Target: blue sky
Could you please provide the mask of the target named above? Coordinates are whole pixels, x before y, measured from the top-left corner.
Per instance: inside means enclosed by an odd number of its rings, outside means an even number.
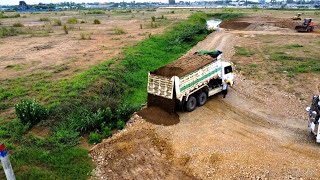
[[[37,4],[41,2],[44,3],[53,3],[64,2],[68,1],[68,2],[72,1],[73,2],[106,2],[122,2],[122,0],[26,0],[24,1],[28,4]],[[17,5],[19,4],[19,0],[0,0],[0,5]],[[165,0],[151,0],[154,2],[165,2]],[[136,0],[136,2],[146,1],[150,1],[148,0]],[[131,2],[131,0],[124,0],[127,2]]]

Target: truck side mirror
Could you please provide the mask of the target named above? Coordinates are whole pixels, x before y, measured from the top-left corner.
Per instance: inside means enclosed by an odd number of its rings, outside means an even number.
[[[311,108],[309,106],[308,108],[307,106],[306,111],[309,112]]]

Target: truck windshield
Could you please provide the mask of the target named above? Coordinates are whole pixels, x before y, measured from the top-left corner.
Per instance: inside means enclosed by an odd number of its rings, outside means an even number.
[[[231,66],[227,66],[224,68],[225,74],[232,73],[232,67]]]

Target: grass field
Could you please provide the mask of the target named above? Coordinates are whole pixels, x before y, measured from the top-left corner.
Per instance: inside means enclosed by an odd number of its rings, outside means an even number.
[[[13,103],[25,98],[35,98],[49,109],[49,118],[32,128],[29,124],[24,125],[18,120],[7,121],[7,118],[15,116],[9,114],[6,118],[1,120],[0,135],[1,139],[7,146],[11,155],[12,164],[18,179],[86,179],[90,173],[92,166],[87,150],[76,147],[80,140],[81,135],[92,132],[89,137],[100,140],[97,136],[106,137],[110,136],[110,130],[115,128],[119,129],[123,128],[123,124],[134,111],[141,107],[146,99],[146,90],[147,72],[176,59],[207,35],[205,23],[206,14],[193,14],[189,19],[170,28],[163,34],[150,36],[145,40],[133,46],[129,46],[124,49],[123,56],[104,61],[84,71],[77,73],[74,76],[53,81],[49,80],[55,77],[55,72],[60,72],[66,67],[58,65],[53,72],[43,71],[24,76],[2,80],[3,85],[0,90],[0,99],[2,111],[6,112],[12,108]],[[23,70],[24,66],[12,65],[6,68],[18,71]],[[46,133],[37,133],[36,129],[47,129]]]
[[[146,100],[147,73],[178,58],[185,53],[208,34],[205,24],[205,18],[219,18],[225,20],[257,14],[270,15],[278,11],[250,9],[246,10],[236,9],[227,9],[211,10],[203,9],[209,15],[193,10],[160,10],[153,11],[141,10],[87,11],[71,12],[26,13],[19,15],[12,13],[6,13],[0,16],[1,25],[0,30],[0,79],[1,83],[0,92],[0,141],[6,144],[11,155],[11,160],[18,179],[88,179],[93,166],[87,149],[82,148],[83,137],[89,137],[89,142],[96,143],[112,135],[112,130],[121,129],[132,113],[142,107]],[[319,73],[319,62],[313,57],[319,57],[319,39],[305,39],[298,42],[293,38],[288,37],[263,35],[252,37],[251,41],[244,41],[235,47],[236,52],[234,61],[241,73],[252,79],[264,79],[271,78],[274,84],[281,84],[281,79],[291,82],[307,73]],[[15,116],[14,105],[25,99],[34,99],[48,109],[50,117],[34,126],[21,123]],[[4,178],[4,174],[0,171],[0,178]],[[295,12],[284,11],[285,15]],[[311,49],[310,42],[315,47]],[[282,16],[281,10],[278,15]]]

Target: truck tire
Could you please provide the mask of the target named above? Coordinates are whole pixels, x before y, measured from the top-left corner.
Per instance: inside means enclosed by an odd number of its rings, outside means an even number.
[[[202,91],[202,92],[199,93],[197,97],[197,102],[198,106],[202,106],[206,103],[207,99],[207,94],[206,93]]]
[[[197,106],[197,101],[195,97],[193,96],[189,96],[189,97],[186,103],[186,110],[189,112],[193,111]]]

